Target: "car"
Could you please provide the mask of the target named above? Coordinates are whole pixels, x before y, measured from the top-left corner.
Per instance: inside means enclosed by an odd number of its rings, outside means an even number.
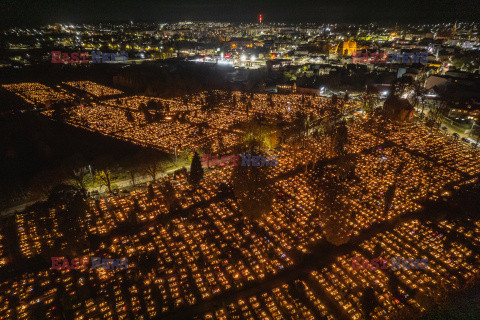
[[[471,142],[466,138],[462,137],[461,140],[468,143]]]
[[[452,134],[453,137],[457,139],[461,138],[460,137],[459,134],[455,132],[455,133]]]

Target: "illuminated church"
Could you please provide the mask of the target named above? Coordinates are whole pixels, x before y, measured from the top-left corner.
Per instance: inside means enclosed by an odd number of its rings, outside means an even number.
[[[345,41],[339,42],[337,46],[333,48],[332,53],[335,53],[339,55],[352,55],[356,53],[357,49],[357,44],[356,42],[352,40],[347,40],[349,41]]]

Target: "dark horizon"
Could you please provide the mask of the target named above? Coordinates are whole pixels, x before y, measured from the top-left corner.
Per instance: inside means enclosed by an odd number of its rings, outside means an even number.
[[[109,21],[139,21],[157,23],[168,23],[187,20],[196,21],[213,21],[238,23],[242,22],[247,23],[257,21],[258,14],[262,13],[265,23],[279,22],[292,23],[359,23],[406,24],[410,23],[419,24],[425,24],[451,22],[472,22],[477,21],[480,14],[480,7],[475,5],[475,0],[448,1],[444,0],[434,1],[429,0],[419,1],[408,0],[401,2],[390,3],[384,0],[372,0],[360,3],[349,3],[345,0],[334,1],[330,0],[311,1],[303,0],[293,2],[284,0],[274,1],[269,0],[257,1],[245,1],[239,2],[214,0],[213,2],[188,0],[180,4],[170,3],[164,0],[158,1],[149,0],[140,2],[128,0],[112,1],[103,0],[63,3],[57,0],[50,1],[46,3],[35,0],[5,0],[0,6],[0,23],[2,27],[19,26],[37,26],[52,23],[90,23],[94,24]]]

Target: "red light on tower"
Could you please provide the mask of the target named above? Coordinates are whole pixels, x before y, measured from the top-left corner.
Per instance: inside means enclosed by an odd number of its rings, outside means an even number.
[[[261,13],[259,16],[259,23],[262,23],[263,18]]]

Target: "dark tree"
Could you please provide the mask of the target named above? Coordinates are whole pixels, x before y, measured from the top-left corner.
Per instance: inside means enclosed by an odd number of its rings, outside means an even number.
[[[129,223],[132,224],[138,224],[139,222],[137,215],[141,213],[143,211],[141,207],[137,198],[134,198],[133,201],[133,207],[131,211],[129,213],[127,218]]]
[[[348,129],[345,123],[341,123],[341,124],[337,126],[335,133],[334,147],[337,154],[343,154],[345,151],[345,147],[348,141]]]
[[[161,193],[163,194],[164,200],[166,207],[170,209],[170,210],[175,207],[177,201],[174,188],[170,182],[171,181],[166,181],[163,185],[161,189]]]
[[[338,102],[338,96],[335,94],[333,94],[331,98],[331,102],[333,106],[334,105],[335,106]]]
[[[273,203],[274,193],[272,182],[268,178],[268,167],[250,166],[235,166],[232,175],[233,191],[240,208],[244,214],[254,220],[259,218],[270,210]]]
[[[388,279],[388,287],[389,289],[396,298],[401,298],[402,297],[399,291],[400,282],[398,278],[392,273],[393,274],[389,274]]]
[[[134,122],[135,119],[134,118],[131,111],[128,108],[125,112],[125,116],[127,121],[130,122]]]
[[[142,164],[142,165],[144,172],[152,178],[152,181],[156,181],[157,175],[157,173],[163,171],[163,166],[161,160],[161,155],[155,150],[145,150],[139,154],[139,158]]]
[[[374,249],[373,254],[374,258],[378,258],[382,256],[381,255],[383,251],[382,247],[379,241],[375,246]]]
[[[152,99],[148,101],[146,105],[147,109],[156,109],[157,105],[155,101],[155,100]]]
[[[55,120],[58,121],[62,122],[68,119],[69,115],[69,111],[68,111],[66,103],[62,101],[58,102],[55,102],[53,105],[53,111],[52,115]]]
[[[203,178],[204,173],[199,155],[196,151],[192,159],[190,171],[190,183],[193,185],[198,185],[199,183]]]
[[[155,195],[155,194],[152,184],[149,184],[147,188],[147,193],[149,201],[150,200],[154,199]]]
[[[385,194],[385,201],[384,214],[386,215],[392,205],[394,199],[396,188],[396,183],[395,183],[391,185],[390,185],[387,190]]]
[[[103,156],[96,159],[95,164],[96,169],[95,174],[95,179],[101,183],[106,186],[110,194],[112,192],[111,188],[114,178],[114,176],[112,172],[112,168],[117,165],[113,162],[113,158],[110,156]]]
[[[369,287],[364,290],[361,299],[361,303],[365,318],[370,319],[371,318],[371,314],[374,310],[375,308],[378,304],[377,298],[373,289]]]
[[[85,180],[86,177],[89,172],[87,168],[89,162],[80,154],[76,154],[69,158],[67,163],[64,168],[65,172],[65,176],[75,181],[78,187],[80,188],[84,195],[86,195],[86,191]]]
[[[66,245],[65,248],[68,253],[78,253],[82,252],[86,245],[86,237],[83,222],[85,219],[85,214],[88,209],[88,205],[86,202],[82,192],[78,188],[67,185],[59,185],[53,189],[48,199],[49,206],[54,207],[64,207],[66,210],[58,210],[56,214],[59,229],[62,234],[62,239]]]

